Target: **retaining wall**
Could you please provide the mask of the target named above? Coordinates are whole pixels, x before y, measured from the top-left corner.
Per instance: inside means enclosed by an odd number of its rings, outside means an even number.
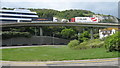
[[[46,36],[34,36],[30,38],[19,37],[17,38],[5,39],[7,40],[2,40],[2,44],[3,46],[8,45],[6,46],[13,45],[66,45],[69,41],[69,40],[52,37]]]

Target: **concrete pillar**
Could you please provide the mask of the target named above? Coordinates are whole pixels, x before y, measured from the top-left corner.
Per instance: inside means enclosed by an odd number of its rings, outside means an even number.
[[[35,27],[35,36],[37,36],[37,27]]]
[[[43,36],[43,32],[42,27],[39,27],[39,35],[42,36]]]
[[[94,39],[93,34],[93,28],[90,28],[91,39]]]

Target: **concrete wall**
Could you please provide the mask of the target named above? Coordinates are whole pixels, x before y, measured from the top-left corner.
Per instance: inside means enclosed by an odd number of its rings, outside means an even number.
[[[56,45],[63,45],[68,43],[70,41],[68,40],[57,38],[54,37],[54,40],[53,37],[45,36],[34,36],[30,38],[27,38],[21,37],[15,38],[4,40],[2,40],[2,45],[53,45],[53,43]]]

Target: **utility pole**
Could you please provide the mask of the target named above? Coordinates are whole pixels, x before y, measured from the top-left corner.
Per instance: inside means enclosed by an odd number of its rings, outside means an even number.
[[[55,35],[53,31],[53,46],[54,44],[54,35]]]

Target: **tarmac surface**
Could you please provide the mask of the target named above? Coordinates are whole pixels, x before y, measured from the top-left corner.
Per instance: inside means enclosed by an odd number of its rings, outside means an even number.
[[[119,58],[108,58],[106,59],[97,59],[83,60],[74,60],[60,61],[44,61],[46,62],[40,61],[35,62],[33,61],[34,62],[30,61],[32,62],[20,61],[1,61],[2,66],[119,66],[118,59]]]

